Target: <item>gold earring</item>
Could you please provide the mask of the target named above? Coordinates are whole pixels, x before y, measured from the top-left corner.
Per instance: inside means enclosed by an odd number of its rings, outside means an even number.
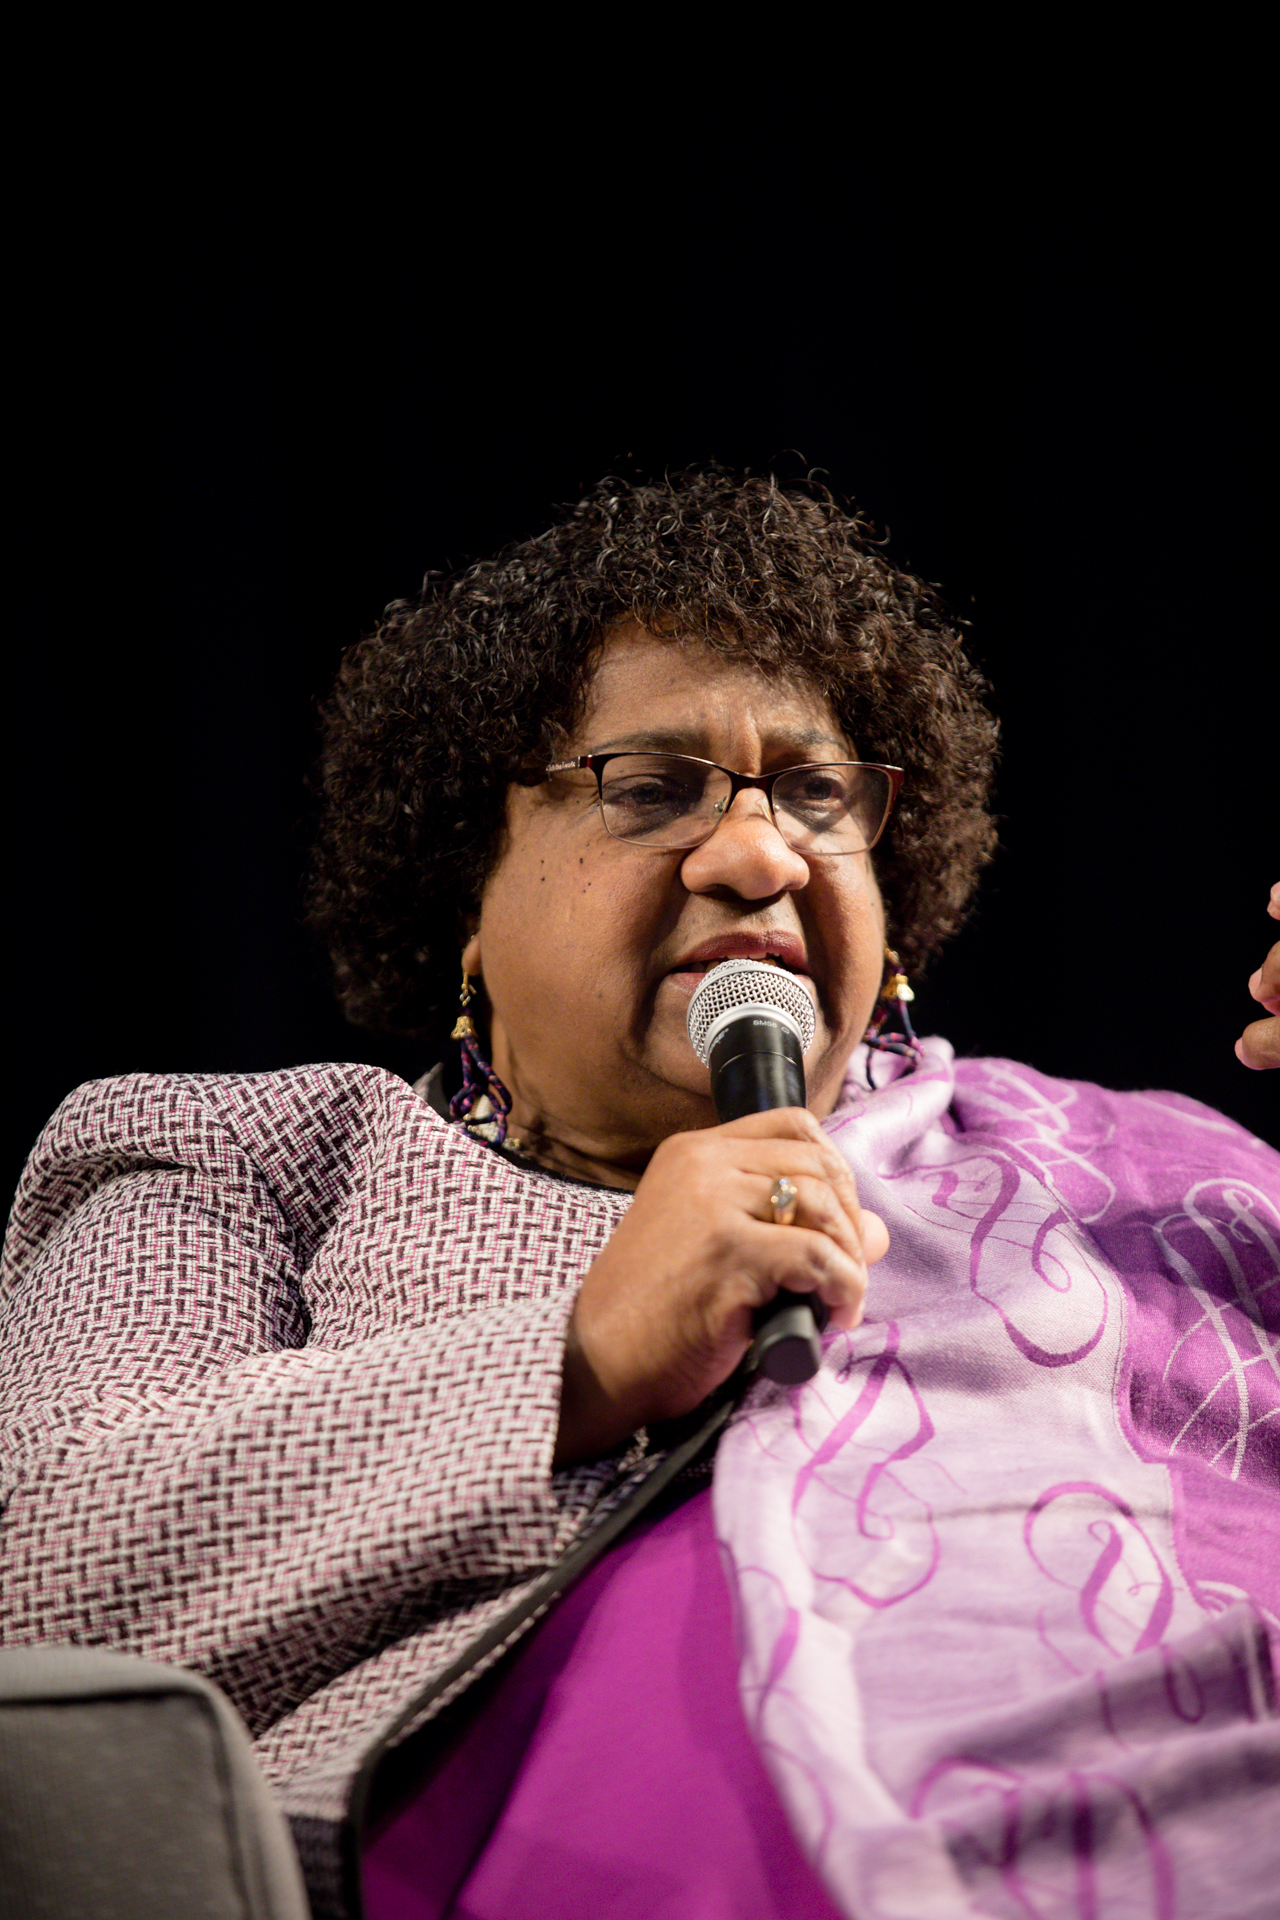
[[[879,998],[884,1001],[901,1003],[914,1001],[915,996],[901,967],[898,954],[886,945],[884,951],[886,966],[885,978],[881,988]]]
[[[924,1052],[912,1026],[907,1006],[916,997],[901,967],[898,954],[886,945],[884,949],[885,973],[870,1023],[863,1037],[868,1049],[891,1052],[907,1058],[911,1063],[907,1070],[912,1072],[923,1062]],[[901,1033],[885,1033],[884,1028],[894,1014],[901,1027]],[[876,1091],[871,1072],[871,1054],[869,1050],[866,1065],[867,1084]]]
[[[461,976],[460,1001],[460,1013],[451,1034],[452,1040],[459,1041],[469,1038],[473,1040],[477,1037],[474,1022],[468,1010],[471,1000],[476,996],[472,978],[463,964]]]
[[[460,1043],[463,1086],[450,1102],[450,1117],[476,1136],[500,1147],[508,1141],[507,1119],[512,1105],[511,1095],[490,1064],[481,1053],[475,1023],[468,1009],[477,989],[463,965],[460,992],[460,1010],[451,1037]],[[509,1143],[514,1149],[520,1144],[513,1134]]]

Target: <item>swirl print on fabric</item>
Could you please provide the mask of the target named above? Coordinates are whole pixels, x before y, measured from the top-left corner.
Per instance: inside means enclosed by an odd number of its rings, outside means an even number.
[[[1270,1663],[1277,1605],[1280,1414],[1280,1157],[1226,1120],[1174,1095],[1111,1095],[998,1061],[953,1063],[945,1042],[928,1041],[926,1069],[841,1108],[826,1126],[856,1171],[861,1199],[889,1224],[891,1251],[873,1271],[863,1325],[827,1336],[821,1373],[804,1389],[759,1388],[722,1444],[715,1484],[717,1530],[737,1595],[744,1709],[795,1826],[836,1901],[856,1920],[945,1920],[974,1913],[1028,1920],[1149,1920],[1270,1913],[1280,1873],[1280,1735]]]

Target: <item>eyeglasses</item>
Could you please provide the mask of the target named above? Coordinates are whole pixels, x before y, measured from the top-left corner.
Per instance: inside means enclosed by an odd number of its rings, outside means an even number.
[[[789,847],[809,855],[846,855],[870,850],[881,836],[905,775],[900,768],[862,763],[818,763],[789,767],[768,775],[747,775],[686,755],[627,751],[585,755],[546,767],[545,776],[589,769],[596,777],[604,826],[611,836],[639,845],[662,849],[691,849],[710,838],[743,788],[763,791],[772,821]]]

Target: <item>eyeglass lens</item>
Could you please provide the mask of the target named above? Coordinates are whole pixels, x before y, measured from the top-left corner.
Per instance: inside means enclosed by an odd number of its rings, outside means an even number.
[[[728,776],[720,770],[676,755],[630,753],[612,757],[600,773],[603,820],[609,834],[640,844],[668,848],[691,847],[710,837],[727,810],[733,790]],[[851,854],[872,846],[882,829],[892,796],[892,781],[881,769],[848,764],[802,766],[780,774],[773,787],[774,820],[786,843],[801,852]]]

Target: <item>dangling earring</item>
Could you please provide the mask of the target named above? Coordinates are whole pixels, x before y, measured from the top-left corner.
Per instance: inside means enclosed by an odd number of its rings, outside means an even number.
[[[910,1059],[909,1073],[923,1062],[924,1051],[914,1032],[907,1008],[915,996],[900,966],[898,954],[885,946],[886,973],[871,1021],[864,1035],[864,1040],[869,1049],[892,1052]],[[886,1033],[882,1030],[895,1010],[902,1029],[901,1033]],[[869,1052],[866,1065],[866,1075],[869,1089],[876,1090],[871,1071],[871,1058]]]
[[[492,1067],[481,1055],[475,1025],[468,1008],[475,993],[474,984],[463,966],[460,996],[460,1013],[450,1037],[460,1043],[464,1087],[451,1098],[449,1109],[451,1119],[462,1124],[469,1132],[493,1144],[502,1145],[507,1138],[507,1119],[512,1103],[510,1094]]]

